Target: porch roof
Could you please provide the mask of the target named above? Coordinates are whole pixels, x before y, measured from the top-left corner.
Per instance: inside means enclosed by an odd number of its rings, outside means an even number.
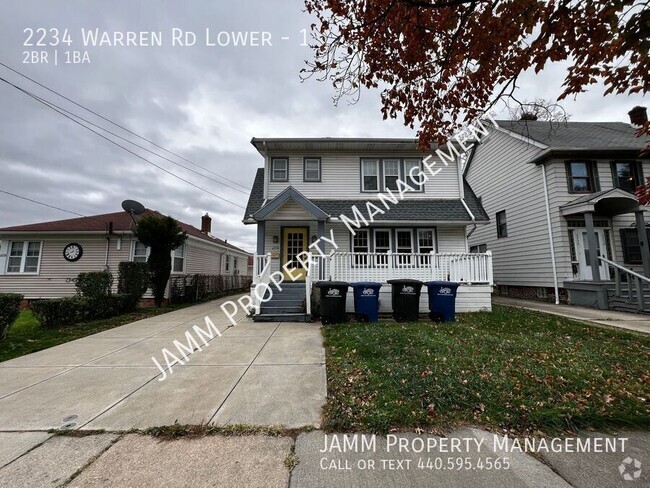
[[[243,223],[254,223],[258,220],[264,220],[276,209],[290,199],[300,204],[318,220],[325,220],[331,217],[338,217],[342,214],[352,218],[352,206],[356,204],[362,214],[367,215],[365,207],[366,201],[371,201],[386,213],[375,216],[374,221],[379,222],[420,222],[458,223],[467,224],[472,223],[472,219],[460,199],[406,199],[392,206],[387,211],[381,203],[364,199],[348,199],[344,200],[322,199],[309,199],[293,188],[289,187],[268,202],[264,202],[263,192],[264,182],[264,169],[260,168],[257,173],[248,203]],[[477,223],[488,223],[489,218],[470,186],[465,182],[464,188],[465,202],[474,216]]]
[[[635,196],[625,191],[618,188],[614,188],[582,196],[560,207],[561,212],[563,216],[567,216],[592,212],[599,215],[608,216],[613,216],[633,212],[639,209],[639,203]]]

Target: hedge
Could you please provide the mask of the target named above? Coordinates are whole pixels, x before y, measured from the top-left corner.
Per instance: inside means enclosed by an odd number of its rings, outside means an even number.
[[[237,291],[249,291],[252,283],[252,277],[243,275],[218,275],[196,274],[184,274],[182,275],[172,275],[170,279],[170,303],[196,303],[219,298]]]
[[[145,294],[150,284],[150,276],[148,263],[144,262],[120,262],[118,269],[118,293],[131,296],[135,304]]]
[[[111,273],[106,271],[96,271],[92,272],[80,272],[75,281],[77,292],[80,295],[87,298],[98,298],[110,295],[113,281],[113,277]]]
[[[23,298],[23,295],[10,293],[0,293],[0,340],[4,340],[10,327],[14,323],[20,312],[20,304]]]
[[[95,298],[71,297],[33,301],[30,305],[31,309],[43,328],[59,328],[87,321],[108,318],[130,312],[135,309],[135,304],[129,295],[117,294]]]

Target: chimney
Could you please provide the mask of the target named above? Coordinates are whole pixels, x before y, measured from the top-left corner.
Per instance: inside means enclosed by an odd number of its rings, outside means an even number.
[[[211,232],[211,220],[212,220],[208,213],[206,213],[201,219],[201,232],[205,234],[210,234]]]
[[[646,107],[641,106],[637,106],[628,112],[630,119],[630,123],[634,126],[641,126],[648,122],[648,118],[647,111]]]

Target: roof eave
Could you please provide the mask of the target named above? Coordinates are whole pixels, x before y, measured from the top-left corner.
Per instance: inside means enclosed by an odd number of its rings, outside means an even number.
[[[643,149],[626,147],[616,148],[586,148],[574,147],[572,148],[549,148],[544,150],[536,156],[528,161],[528,163],[540,164],[551,158],[561,158],[565,157],[569,158],[576,157],[592,157],[596,158],[619,157],[627,157],[635,159],[650,159],[650,153],[646,154],[642,153]]]

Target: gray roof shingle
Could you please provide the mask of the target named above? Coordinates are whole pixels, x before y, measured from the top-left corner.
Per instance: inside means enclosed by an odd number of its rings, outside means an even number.
[[[386,210],[380,202],[375,203],[386,213],[375,216],[375,221],[469,221],[470,217],[460,200],[444,199],[406,199]],[[339,216],[343,214],[353,218],[351,207],[356,204],[364,215],[368,215],[363,207],[366,201],[362,199],[329,200],[314,199],[310,201],[331,216]],[[249,220],[251,215],[261,208],[263,203],[264,171],[261,167],[257,173],[245,213],[244,220]],[[479,200],[474,193],[467,182],[465,182],[465,201],[477,221],[488,221],[489,219]]]
[[[629,124],[620,122],[559,122],[537,121],[497,120],[499,127],[513,132],[556,149],[570,149],[574,148],[595,149],[642,149],[647,145],[645,138],[637,138],[635,134],[636,129]]]

